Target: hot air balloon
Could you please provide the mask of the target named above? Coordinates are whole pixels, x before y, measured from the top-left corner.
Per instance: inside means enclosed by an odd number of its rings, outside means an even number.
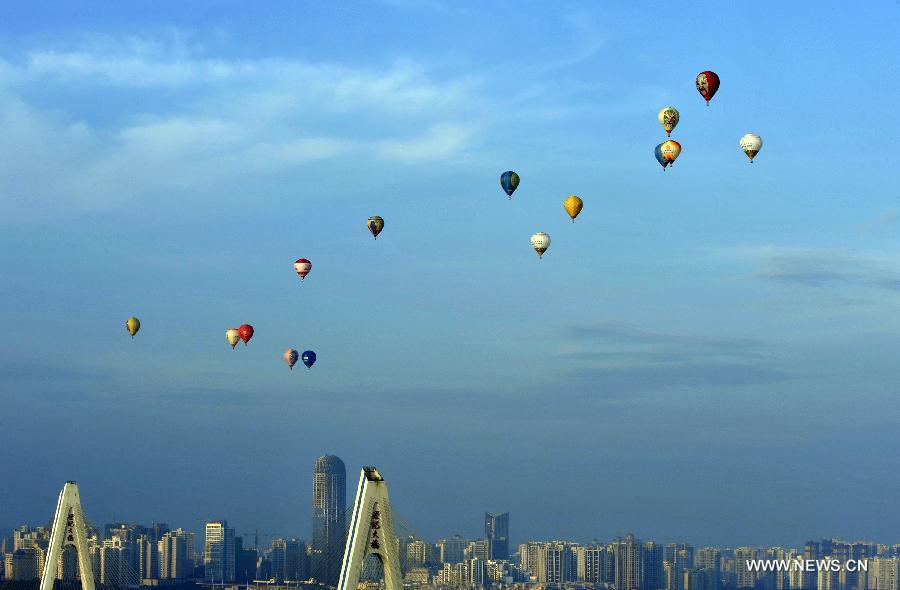
[[[239,330],[236,328],[230,328],[225,332],[226,339],[233,349],[236,345],[240,339]]]
[[[316,352],[309,350],[303,352],[302,356],[302,360],[304,364],[308,369],[311,368],[316,361]]]
[[[566,211],[571,218],[573,223],[583,208],[583,203],[582,199],[575,195],[570,195],[565,199],[563,204]]]
[[[512,171],[505,171],[500,178],[500,185],[507,194],[509,199],[519,184],[520,178],[516,172]]]
[[[659,148],[663,159],[673,166],[674,162],[678,157],[681,152],[681,144],[674,140],[667,140],[661,144]]]
[[[748,157],[751,163],[760,150],[763,144],[762,138],[758,135],[753,133],[748,133],[741,137],[740,142],[740,147]]]
[[[377,235],[381,232],[384,226],[384,220],[379,216],[371,216],[368,220],[367,224],[370,231],[375,239],[377,239]]]
[[[654,152],[656,158],[659,163],[662,167],[664,171],[669,164],[669,160],[665,159],[662,153],[662,149],[663,143],[656,145]]]
[[[668,106],[660,110],[658,114],[658,120],[667,133],[667,137],[671,135],[671,131],[676,127],[680,119],[680,114],[674,107]]]
[[[299,355],[298,351],[294,349],[287,349],[284,354],[284,359],[287,364],[292,371],[292,369],[298,359]]]
[[[311,263],[308,259],[300,258],[295,261],[294,266],[296,272],[302,281],[305,277],[310,272],[311,268]]]
[[[540,257],[541,259],[543,254],[549,248],[551,240],[549,235],[544,232],[536,232],[531,238],[531,244]]]
[[[706,71],[699,73],[696,79],[696,88],[706,101],[708,107],[710,101],[716,93],[720,85],[720,80],[717,74],[711,71]]]
[[[247,345],[248,341],[252,338],[254,333],[254,329],[251,325],[247,324],[242,324],[238,329],[238,333],[241,340]]]
[[[125,323],[125,327],[131,336],[133,338],[140,328],[140,322],[138,318],[132,316],[127,319]]]

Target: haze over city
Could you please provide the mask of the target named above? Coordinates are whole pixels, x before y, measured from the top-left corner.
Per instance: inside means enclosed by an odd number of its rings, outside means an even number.
[[[0,530],[50,521],[62,483],[78,480],[86,513],[94,523],[165,521],[198,530],[207,519],[226,518],[236,530],[309,537],[312,463],[326,452],[343,458],[351,486],[363,465],[377,465],[389,482],[394,507],[426,538],[481,533],[484,511],[511,513],[510,540],[637,537],[706,545],[785,544],[830,537],[896,542],[899,516],[900,269],[895,144],[900,7],[897,3],[693,3],[666,8],[573,2],[481,4],[407,0],[322,4],[27,2],[5,2],[0,27],[0,314],[5,336],[0,346]],[[662,172],[652,147],[665,139],[655,115],[668,104],[680,109],[678,164]],[[709,108],[693,86],[698,71],[718,71],[722,86]],[[280,357],[287,347],[316,349],[316,367],[288,369]],[[257,329],[253,341],[232,351],[221,335],[245,321]],[[744,133],[759,132],[767,143],[751,166],[737,144]],[[512,168],[523,178],[511,201],[498,186],[498,175]],[[583,197],[585,209],[573,225],[560,205],[569,193]],[[553,235],[552,247],[539,261],[528,241],[537,230]],[[303,255],[314,268],[301,287],[291,265]],[[132,340],[121,326],[130,315],[141,317],[141,332]],[[377,241],[366,230],[370,214],[386,219]]]

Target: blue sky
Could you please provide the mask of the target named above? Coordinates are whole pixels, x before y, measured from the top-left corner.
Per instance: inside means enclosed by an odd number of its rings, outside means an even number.
[[[376,464],[390,480],[397,509],[426,537],[479,534],[482,510],[510,510],[513,541],[537,537],[605,538],[631,531],[641,537],[707,543],[797,543],[824,535],[897,542],[900,298],[896,148],[900,3],[701,3],[669,10],[588,3],[462,3],[399,0],[376,3],[159,3],[7,2],[0,28],[0,245],[3,254],[0,314],[6,336],[0,346],[0,440],[7,475],[0,489],[0,526],[45,520],[65,479],[78,479],[89,516],[199,527],[198,519],[224,517],[243,529],[308,536],[311,463],[326,451],[344,458],[352,482],[362,464]],[[680,109],[681,157],[665,174],[652,157],[664,135],[655,115],[666,104]],[[315,370],[289,372],[280,357],[286,347],[317,350]],[[718,71],[723,86],[708,109],[693,86],[697,72]],[[246,321],[257,329],[250,346],[230,351],[223,331]],[[737,145],[744,132],[759,132],[766,144],[751,167]],[[554,243],[540,262],[527,241],[536,230],[549,232]],[[498,187],[499,174],[517,170],[523,181],[510,202]],[[574,192],[586,201],[577,223],[570,224],[560,202]],[[291,265],[298,256],[312,259],[313,271],[300,288]],[[376,243],[364,223],[374,213],[387,223]],[[132,313],[144,324],[133,342],[121,326]]]

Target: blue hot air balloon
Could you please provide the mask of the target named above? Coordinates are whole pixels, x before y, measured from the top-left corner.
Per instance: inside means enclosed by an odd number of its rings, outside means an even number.
[[[312,367],[316,360],[316,352],[309,350],[302,352],[302,361],[308,369]]]
[[[655,147],[655,156],[657,160],[663,168],[665,170],[667,166],[670,162],[666,159],[664,159],[662,152],[662,143]]]
[[[513,171],[506,171],[501,175],[500,182],[501,186],[510,199],[513,193],[519,184],[520,180],[519,175]]]

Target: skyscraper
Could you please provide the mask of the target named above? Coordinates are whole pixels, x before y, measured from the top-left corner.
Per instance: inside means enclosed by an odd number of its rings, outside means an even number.
[[[320,582],[336,586],[343,555],[342,541],[346,533],[345,511],[346,507],[346,469],[342,460],[333,455],[323,455],[316,460],[313,473],[312,520],[312,550],[313,574]]]
[[[184,580],[193,575],[193,565],[192,560],[189,556],[194,542],[194,533],[189,533],[181,529],[174,530],[163,534],[157,544],[157,550],[159,561],[159,578],[166,579]]]
[[[509,516],[508,512],[500,513],[489,513],[485,512],[485,537],[489,543],[489,558],[493,560],[509,560]]]
[[[228,528],[226,520],[214,520],[206,523],[204,554],[205,578],[207,582],[230,582],[235,580],[235,534],[234,529]]]
[[[662,590],[665,586],[665,582],[663,564],[663,547],[658,543],[651,541],[644,544],[642,559],[642,585],[645,590]]]

